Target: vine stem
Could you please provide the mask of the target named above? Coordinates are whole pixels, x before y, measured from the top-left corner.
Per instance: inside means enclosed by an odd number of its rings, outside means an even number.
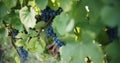
[[[3,21],[3,23],[5,26],[6,27],[7,27],[10,33],[11,41],[11,42],[13,46],[17,52],[20,57],[20,54],[15,44],[14,45],[14,41],[15,43],[13,35],[13,30],[12,25],[8,25],[8,27],[5,21]]]
[[[40,29],[38,32],[39,33],[35,36],[38,37],[39,36],[43,29],[44,29],[51,24],[52,20],[53,17],[51,17],[46,24],[42,27]]]

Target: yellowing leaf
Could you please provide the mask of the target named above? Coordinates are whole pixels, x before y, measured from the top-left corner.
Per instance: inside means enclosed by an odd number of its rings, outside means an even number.
[[[35,11],[31,6],[29,11],[29,8],[25,6],[25,7],[22,8],[19,13],[20,15],[20,19],[22,23],[23,23],[26,28],[30,28],[29,27],[33,28],[36,24],[35,13]]]

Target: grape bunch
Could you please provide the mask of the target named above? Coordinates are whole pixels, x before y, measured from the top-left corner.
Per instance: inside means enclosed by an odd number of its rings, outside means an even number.
[[[28,54],[28,52],[22,48],[24,47],[22,46],[18,47],[17,47],[19,52],[17,53],[19,53],[21,58],[23,61],[27,60]],[[14,42],[18,39],[22,39],[20,38],[16,38],[17,34],[18,36],[19,31],[17,29],[13,29],[13,30],[9,32],[9,36],[10,36],[14,37],[12,38],[14,41]],[[14,44],[14,46],[15,46],[15,45]]]
[[[54,31],[52,25],[53,19],[63,11],[64,10],[60,7],[56,10],[52,10],[51,8],[47,6],[45,9],[41,10],[41,15],[38,15],[35,17],[37,21],[36,23],[41,22],[39,21],[43,21],[47,23],[47,26],[45,26],[46,30],[47,31],[45,31],[48,38],[51,37],[52,37],[53,41],[53,44],[49,44],[45,47],[52,52],[53,57],[58,56],[60,55],[58,53],[60,52],[58,51],[60,47],[64,46],[66,44],[64,42],[60,40]]]
[[[41,16],[41,20],[46,21],[44,22],[48,22],[50,18],[54,19],[56,15],[57,16],[58,15],[63,11],[62,8],[59,7],[56,11],[51,9],[51,8],[47,6],[44,10],[41,10],[41,14],[42,12]],[[54,43],[59,47],[63,46],[64,44],[65,46],[65,43],[61,41],[60,40],[57,36],[55,32],[53,30],[52,23],[49,23],[51,24],[47,27],[46,32],[46,33],[48,37],[52,36],[53,38]]]
[[[57,16],[58,15],[63,11],[62,8],[59,7],[56,11],[51,9],[51,8],[47,6],[44,10],[41,10],[41,12],[42,14],[37,17],[36,16],[37,21],[41,20],[46,22],[49,21],[50,18],[54,19],[56,15]]]
[[[29,53],[25,50],[24,50],[22,46],[20,47],[18,47],[19,52],[20,56],[23,61],[27,60],[28,54]]]
[[[48,37],[52,36],[53,38],[53,40],[56,46],[57,45],[59,47],[63,46],[64,45],[66,44],[60,40],[57,36],[55,32],[54,33],[52,25],[48,25],[50,26],[46,29],[46,33]]]
[[[107,26],[106,28],[108,29],[107,32],[108,38],[109,36],[109,41],[111,42],[116,39],[118,38],[118,27],[114,27],[112,28]]]

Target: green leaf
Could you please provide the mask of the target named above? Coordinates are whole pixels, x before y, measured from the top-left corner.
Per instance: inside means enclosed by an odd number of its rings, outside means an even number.
[[[36,0],[36,3],[39,8],[43,10],[46,6],[48,2],[48,0]]]
[[[28,29],[29,36],[34,37],[36,35],[36,31],[34,30]]]
[[[25,42],[24,40],[20,39],[18,40],[16,40],[15,45],[19,47],[24,46]]]
[[[0,2],[0,18],[4,17],[7,13],[7,9],[4,3],[2,2]]]
[[[120,3],[119,5],[120,1],[118,0],[102,0],[104,3],[105,4],[112,6],[115,6],[119,7]]]
[[[112,27],[119,25],[120,21],[119,23],[120,19],[119,20],[120,12],[119,14],[120,9],[118,7],[112,6],[104,6],[101,12],[102,19],[103,23],[109,26],[113,26]]]
[[[48,5],[51,9],[55,10],[59,9],[57,8],[60,7],[60,4],[58,0],[48,0]]]
[[[16,38],[23,38],[21,39],[16,41],[16,45],[19,45],[17,46],[22,45],[26,45],[28,41],[28,35],[21,32],[17,34],[19,35],[16,36]]]
[[[89,6],[88,7],[90,11],[89,12],[90,23],[96,23],[100,15],[100,12],[103,6],[103,4],[101,0],[85,0],[82,2],[80,3],[85,3],[85,6]]]
[[[54,19],[53,26],[57,31],[57,33],[58,31],[60,35],[63,35],[69,32],[73,29],[74,25],[74,20],[72,19],[70,20],[68,15],[64,13],[61,13],[60,16],[58,16]],[[64,20],[64,18],[65,18],[65,19]]]
[[[86,63],[84,59],[86,59],[84,58],[88,56],[90,58],[91,62],[96,63],[102,63],[103,59],[103,55],[101,50],[99,46],[97,45],[99,44],[92,43],[92,42],[88,44],[84,44],[74,41],[70,41],[72,42],[67,42],[66,46],[63,46],[60,51],[61,53],[61,58],[62,56],[61,62],[64,63]]]
[[[8,9],[9,9],[16,6],[17,0],[3,0],[3,1]]]
[[[42,48],[41,44],[38,40],[38,38],[32,38],[27,45],[27,49],[28,48],[30,52],[37,52],[42,53],[44,50],[44,48]]]
[[[33,38],[31,39],[30,40],[28,44],[27,43],[27,47],[31,52],[35,52],[36,48],[35,47],[37,40],[37,38]]]
[[[4,20],[7,24],[11,24],[13,27],[14,28],[20,31],[24,30],[22,23],[20,22],[19,15],[16,13],[9,13],[11,14],[7,15],[3,18]]]
[[[79,26],[81,26],[81,36],[80,36],[82,39],[82,41],[87,43],[93,40],[95,40],[95,39],[99,34],[101,31],[102,29],[103,31],[103,24],[100,22],[95,23],[97,24],[90,24],[88,23],[87,25],[87,23]]]
[[[96,41],[103,45],[104,46],[109,44],[109,39],[107,34],[106,31],[101,31],[97,37],[96,36]]]
[[[7,32],[4,28],[0,28],[0,44],[5,41],[5,40],[7,33]]]
[[[102,2],[97,0],[81,0],[79,1],[74,1],[72,5],[71,10],[69,12],[70,17],[74,19],[75,21],[75,25],[83,25],[85,23],[96,24],[94,23],[98,22],[100,14],[100,11],[102,7]],[[86,7],[87,6],[89,10],[89,12],[87,12]]]
[[[70,17],[71,18],[75,20],[75,25],[85,25],[82,23],[88,23],[87,18],[86,20],[86,15],[87,13],[85,9],[85,4],[86,3],[82,2],[82,0],[77,2],[75,2],[77,1],[73,2],[73,4],[70,11],[69,10],[68,14]]]
[[[25,7],[22,8],[19,13],[21,22],[22,22],[22,25],[23,23],[26,28],[32,27],[30,28],[34,28],[36,24],[35,13],[35,11],[31,6],[29,10],[29,8],[25,6]]]
[[[120,49],[119,51],[120,46],[120,42],[116,41],[113,42],[106,47],[106,51],[107,57],[109,63],[120,63],[119,56],[120,58],[119,52],[120,54]]]
[[[39,30],[39,29],[45,25],[45,22],[43,21],[39,22],[35,25],[35,28]]]
[[[16,63],[20,63],[20,59],[17,55],[15,58]]]
[[[60,4],[60,5],[63,9],[66,13],[67,12],[70,11],[72,6],[73,2],[72,0],[59,0]]]

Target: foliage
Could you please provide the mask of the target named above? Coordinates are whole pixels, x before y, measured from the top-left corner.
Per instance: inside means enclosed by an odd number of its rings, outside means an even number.
[[[119,53],[120,43],[119,38],[120,40],[120,18],[119,20],[120,14],[120,10],[119,5],[120,7],[120,1],[118,0],[66,0],[0,0],[0,55],[0,63],[52,63],[120,63],[119,57],[120,57]],[[55,34],[55,38],[57,37],[56,41],[63,41],[65,46],[59,47],[55,49],[52,52],[51,48],[54,48],[54,44],[53,46],[54,40],[52,36],[48,37],[48,34],[46,34],[46,31],[50,25],[52,29],[51,33]],[[49,7],[53,10],[47,11],[49,10],[44,10],[48,7]],[[63,9],[58,13],[57,15],[58,9]],[[58,55],[53,57],[53,54],[57,54]],[[52,46],[48,47],[47,46],[52,44]],[[25,60],[22,60],[22,57],[24,57]],[[19,31],[17,32],[13,31],[15,30]],[[23,56],[22,53],[22,52],[24,52]],[[50,18],[52,15],[52,19]],[[21,52],[20,54],[20,50],[21,48]],[[48,18],[45,17],[48,16]],[[58,51],[58,53],[55,52]],[[43,15],[46,14],[48,15]]]

